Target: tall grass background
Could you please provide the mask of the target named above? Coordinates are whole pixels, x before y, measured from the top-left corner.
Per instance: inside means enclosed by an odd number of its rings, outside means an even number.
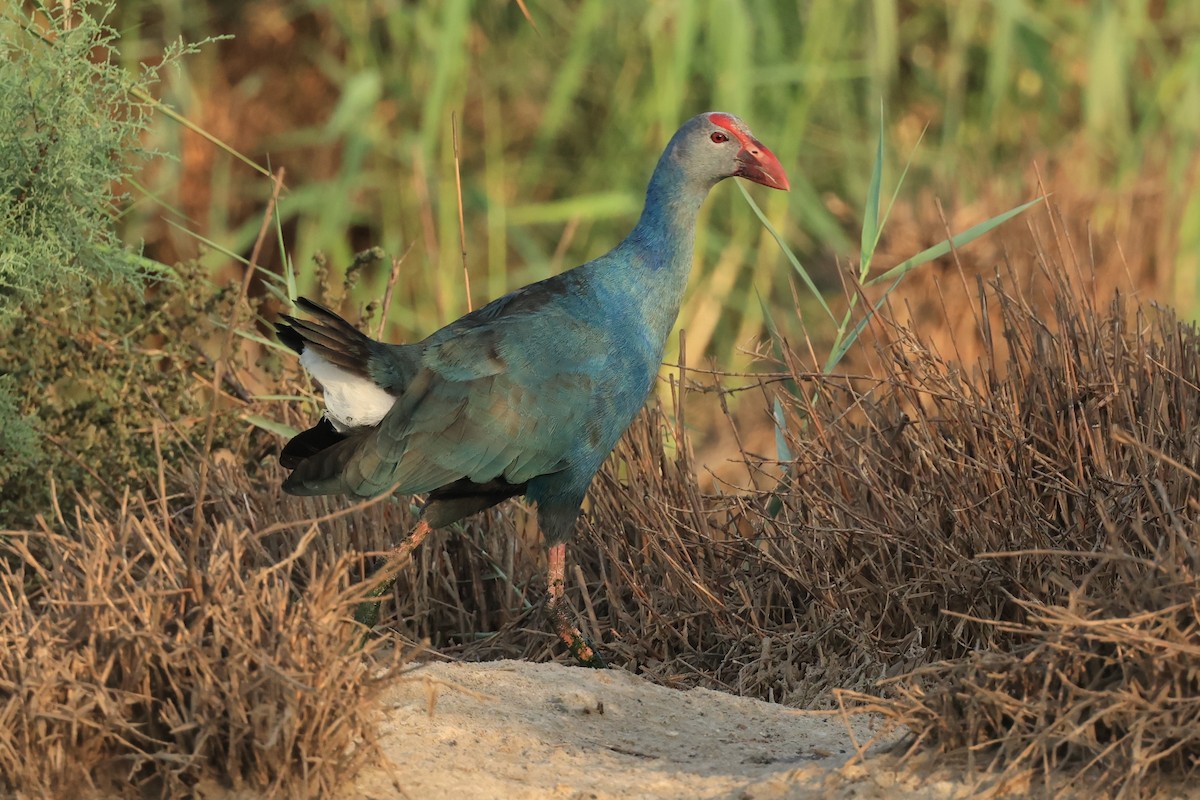
[[[405,259],[387,332],[395,338],[421,336],[482,301],[598,255],[620,239],[636,219],[646,181],[662,145],[684,118],[714,107],[741,114],[784,163],[794,184],[790,194],[756,193],[767,217],[829,294],[839,296],[863,219],[882,104],[889,179],[912,158],[901,201],[914,221],[939,223],[930,211],[937,196],[955,228],[977,222],[1037,193],[1031,163],[1055,178],[1048,190],[1087,202],[1091,226],[1152,243],[1159,260],[1134,277],[1140,288],[1169,297],[1191,316],[1197,295],[1200,212],[1196,182],[1200,92],[1200,7],[1190,3],[916,2],[603,2],[531,2],[528,21],[517,3],[264,1],[240,5],[128,2],[116,10],[131,62],[174,39],[233,34],[186,61],[162,98],[198,126],[264,165],[286,165],[290,178],[280,204],[286,250],[296,259],[299,290],[313,292],[312,253],[343,269],[355,251],[377,245]],[[746,365],[741,350],[765,334],[762,296],[794,337],[796,313],[817,308],[803,295],[796,309],[792,268],[736,192],[725,187],[703,209],[694,278],[681,320],[693,364],[711,356],[728,369]],[[155,132],[155,144],[181,157],[145,179],[149,198],[126,215],[126,233],[165,261],[198,255],[217,273],[230,263],[223,250],[248,253],[271,182],[164,116]],[[451,122],[456,120],[471,297],[464,291]],[[389,273],[386,263],[359,276],[350,299],[361,307],[381,296]],[[1140,219],[1129,201],[1154,180],[1153,219]],[[804,315],[818,339],[833,335],[816,315]]]

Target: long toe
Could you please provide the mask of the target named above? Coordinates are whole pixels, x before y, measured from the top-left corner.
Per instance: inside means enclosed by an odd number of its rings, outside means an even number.
[[[550,601],[547,606],[555,631],[559,637],[566,645],[579,664],[590,668],[605,669],[609,666],[601,655],[593,642],[571,623],[570,617],[561,602]]]
[[[366,627],[369,631],[377,624],[383,598],[390,593],[396,582],[400,569],[407,563],[413,551],[433,530],[428,520],[422,519],[409,536],[396,547],[386,558],[380,559],[370,580],[380,581],[367,595],[369,599],[357,605],[354,616],[355,620]]]
[[[381,605],[381,601],[365,601],[357,605],[354,615],[355,621],[369,629],[373,629],[378,621]]]
[[[598,669],[607,669],[608,665],[591,640],[576,630],[573,639],[567,642],[569,650],[581,666]]]

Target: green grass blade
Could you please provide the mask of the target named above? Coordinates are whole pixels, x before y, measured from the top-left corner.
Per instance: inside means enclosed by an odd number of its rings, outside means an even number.
[[[879,311],[883,304],[898,285],[901,277],[900,275],[874,304],[872,312],[865,315],[850,331],[844,338],[839,340],[832,349],[824,369],[826,373],[831,372],[840,362],[850,348],[857,340],[873,315]]]
[[[512,206],[507,210],[508,223],[515,226],[539,224],[563,224],[580,219],[594,220],[613,217],[621,217],[635,214],[640,210],[642,202],[640,197],[628,192],[615,191],[587,194],[540,203]]]
[[[881,230],[879,217],[883,158],[884,134],[883,104],[881,99],[880,104],[879,127],[876,152],[867,194],[862,226],[860,252],[860,279],[865,277],[869,272],[871,259],[879,240]]]
[[[888,280],[898,279],[911,270],[949,253],[952,247],[959,248],[971,242],[1045,199],[1044,197],[1039,197],[980,223],[909,258],[884,273],[866,281],[864,285],[869,287]]]
[[[126,251],[121,256],[140,271],[144,275],[160,280],[178,281],[178,275],[173,267],[145,256],[135,251]],[[100,252],[115,252],[115,248],[105,247],[99,247]]]
[[[782,463],[790,463],[793,459],[793,455],[787,443],[786,436],[786,419],[781,401],[777,395],[773,403],[773,410],[774,432],[777,455],[777,460]]]
[[[743,196],[762,224],[772,236],[790,262],[793,268],[832,321],[836,322],[836,317],[813,280],[783,239],[770,222],[744,186],[741,181],[735,182]]]
[[[922,143],[929,128],[929,123],[927,122],[912,150],[898,179],[891,197],[887,208],[884,213],[879,225],[880,230],[885,227],[888,220],[898,198],[900,190],[906,180],[914,159]],[[862,277],[865,278],[865,272]]]
[[[267,338],[252,332],[239,329],[235,329],[233,333],[245,339],[259,344],[265,347],[287,353],[292,353],[290,349],[276,340]],[[228,326],[220,323],[217,327],[224,329]],[[214,319],[214,323],[219,322]]]
[[[282,208],[283,200],[281,197],[277,202],[274,224],[277,241],[277,245],[282,265],[282,279],[285,296],[280,298],[292,304],[298,296],[298,291],[295,272],[294,263],[285,244],[282,226],[283,213]],[[268,283],[269,288],[274,292],[276,288]],[[275,277],[274,273],[268,273]]]
[[[169,218],[165,218],[165,222],[180,231],[194,239],[212,250],[221,254],[232,260],[237,262],[245,266],[249,264],[248,259],[228,248],[192,230]]]
[[[268,170],[206,130],[188,119],[140,88],[132,88],[131,93],[141,101],[154,108],[158,112],[208,141],[212,144],[266,177],[273,178],[272,173]],[[214,37],[214,40],[228,38],[226,37]]]
[[[792,455],[786,441],[786,419],[780,399],[776,397],[773,403],[773,414],[774,432],[777,455],[777,460],[782,463],[789,463],[792,459]],[[776,357],[782,361],[782,352],[783,342],[769,308],[762,296],[756,291],[757,297],[763,314],[763,318],[771,337],[772,347]],[[797,394],[797,389],[793,381],[788,380],[785,385],[793,394]]]
[[[261,429],[279,436],[286,439],[290,439],[296,436],[300,432],[290,426],[271,419],[258,414],[248,414],[241,417],[247,422]]]
[[[777,326],[772,315],[768,305],[759,291],[755,287],[755,294],[760,306],[763,316],[763,318],[768,330],[776,356],[781,356],[780,346],[781,342],[781,337]]]

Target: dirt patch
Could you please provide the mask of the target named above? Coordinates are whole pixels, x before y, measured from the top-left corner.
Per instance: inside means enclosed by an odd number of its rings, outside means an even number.
[[[342,796],[368,799],[452,797],[461,800],[492,798],[744,798],[750,800],[808,797],[889,797],[940,798],[965,797],[964,785],[900,769],[894,756],[879,753],[879,741],[869,757],[870,768],[845,765],[879,733],[878,718],[803,711],[704,689],[682,691],[661,687],[622,670],[595,671],[549,663],[503,662],[432,664],[421,666],[382,698],[381,742],[392,763],[368,767]],[[898,733],[882,736],[882,744],[896,742]]]

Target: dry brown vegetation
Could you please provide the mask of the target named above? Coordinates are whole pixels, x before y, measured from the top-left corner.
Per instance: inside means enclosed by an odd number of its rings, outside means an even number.
[[[87,503],[27,531],[5,531],[0,542],[0,588],[6,609],[0,623],[0,790],[24,796],[67,797],[97,790],[137,796],[181,797],[206,777],[293,796],[324,796],[372,753],[371,697],[389,673],[372,660],[373,646],[360,652],[361,631],[346,619],[349,554],[330,553],[317,524],[270,526],[281,515],[276,492],[260,489],[251,498],[245,475],[226,467],[220,476],[223,489],[209,501],[209,521],[193,532],[185,499],[179,496],[129,497],[115,510]]]
[[[1061,261],[1075,246],[1059,239],[1052,257],[1040,248],[1034,267],[1047,296],[1018,291],[1012,272],[989,285],[977,310],[986,355],[972,373],[929,352],[914,335],[897,329],[880,355],[886,381],[877,388],[829,396],[809,414],[825,432],[796,445],[808,454],[785,501],[791,528],[808,528],[817,540],[790,557],[825,606],[850,612],[859,635],[934,662],[871,689],[888,700],[871,705],[910,727],[919,743],[970,749],[984,761],[1013,773],[1066,774],[1081,787],[1131,793],[1153,786],[1165,774],[1190,774],[1200,758],[1200,733],[1194,725],[1200,693],[1195,667],[1200,653],[1200,584],[1197,577],[1197,498],[1200,437],[1193,423],[1200,411],[1200,336],[1166,309],[1145,307],[1117,299],[1098,309],[1089,300],[1085,272]],[[856,433],[826,409],[857,408],[867,418]],[[1006,358],[993,357],[1001,340]]]
[[[579,543],[570,600],[614,664],[670,685],[702,685],[810,708],[856,701],[910,727],[918,745],[970,750],[996,770],[1028,770],[1132,793],[1194,769],[1199,753],[1200,595],[1196,501],[1200,455],[1200,336],[1169,312],[1120,299],[1094,302],[1071,243],[1035,230],[1033,249],[1012,252],[992,281],[979,281],[972,311],[984,346],[979,362],[960,365],[881,313],[855,376],[820,376],[801,348],[754,393],[787,398],[790,462],[744,453],[758,485],[741,492],[705,493],[676,409],[644,413],[595,483]],[[530,509],[515,503],[430,538],[402,574],[384,617],[385,637],[358,651],[359,630],[349,621],[363,554],[384,550],[412,523],[412,508],[401,498],[352,507],[348,500],[283,498],[272,455],[261,451],[258,435],[230,438],[214,457],[202,519],[193,524],[197,458],[154,459],[132,491],[78,498],[62,490],[55,511],[0,536],[0,584],[8,610],[0,619],[0,789],[37,796],[91,786],[170,797],[208,777],[280,796],[320,796],[372,754],[372,693],[397,674],[395,641],[420,642],[449,657],[565,658],[541,618],[540,549]],[[150,425],[139,448],[186,450],[187,431]],[[712,380],[689,373],[680,406],[686,411],[712,399]],[[306,408],[258,403],[236,406],[297,424]]]

